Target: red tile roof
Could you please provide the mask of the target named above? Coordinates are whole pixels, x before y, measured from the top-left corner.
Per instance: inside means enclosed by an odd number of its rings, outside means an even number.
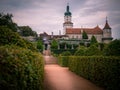
[[[104,31],[100,28],[99,27],[99,26],[94,27],[96,28],[67,28],[66,30],[66,34],[82,34],[83,30],[84,31],[88,34],[102,34],[103,32]]]

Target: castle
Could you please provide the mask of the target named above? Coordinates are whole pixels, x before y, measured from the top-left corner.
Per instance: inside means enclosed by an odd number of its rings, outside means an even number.
[[[66,8],[66,13],[65,11],[64,16],[63,31],[63,35],[59,34],[61,35],[53,35],[53,31],[51,35],[49,35],[45,32],[40,34],[40,37],[43,39],[45,47],[47,48],[47,46],[49,46],[51,42],[52,39],[58,39],[56,40],[60,43],[58,44],[63,43],[67,43],[72,45],[74,44],[78,44],[78,45],[82,42],[84,41],[84,45],[86,43],[90,43],[91,37],[94,36],[95,36],[96,40],[100,43],[107,43],[111,42],[113,38],[112,39],[111,32],[112,34],[111,29],[111,27],[109,26],[107,18],[106,19],[105,25],[103,29],[102,29],[97,25],[96,27],[92,28],[75,28],[73,27],[72,18],[72,12],[71,14],[69,7],[69,3]],[[88,37],[89,38],[84,40],[82,37],[83,32],[87,32],[86,33]]]
[[[108,43],[113,39],[111,35],[112,31],[111,33],[111,27],[109,26],[107,18],[106,17],[106,22],[104,28],[102,29],[97,25],[96,27],[92,28],[73,28],[72,17],[72,12],[71,14],[69,7],[69,3],[66,8],[66,12],[64,13],[64,17],[63,30],[63,34],[67,36],[68,39],[76,39],[77,41],[77,39],[81,40],[82,38],[82,33],[85,32],[86,32],[88,36],[88,40],[90,40],[92,36],[95,36],[98,42],[103,43]]]

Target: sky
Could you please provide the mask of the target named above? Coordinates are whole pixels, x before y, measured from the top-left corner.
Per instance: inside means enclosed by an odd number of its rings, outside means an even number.
[[[0,0],[0,14],[1,12],[6,13],[12,13],[13,15],[13,21],[19,25],[20,26],[29,26],[35,31],[39,34],[45,32],[49,34],[51,34],[52,31],[54,35],[59,34],[59,32],[60,30],[62,34],[63,32],[64,14],[64,13],[66,10],[67,3],[69,3],[71,14],[72,12],[72,22],[74,23],[74,27],[77,28],[82,28],[80,27],[87,28],[93,28],[98,25],[102,28],[104,27],[106,19],[106,17],[108,18],[108,22],[110,26],[112,29],[112,37],[115,39],[120,39],[120,0]]]

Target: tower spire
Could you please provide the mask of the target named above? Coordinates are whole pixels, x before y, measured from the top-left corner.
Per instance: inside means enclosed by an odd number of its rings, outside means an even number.
[[[111,28],[108,23],[108,19],[106,15],[106,21],[105,25],[103,29],[111,29]]]
[[[65,11],[69,12],[69,3],[67,3],[67,10]]]
[[[63,14],[66,16],[71,16],[70,8],[69,7],[69,3],[67,3],[66,12]]]

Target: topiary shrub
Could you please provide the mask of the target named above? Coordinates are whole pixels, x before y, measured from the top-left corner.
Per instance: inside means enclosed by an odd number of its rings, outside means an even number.
[[[86,53],[87,56],[97,56],[102,55],[102,51],[94,44],[95,45],[91,45],[91,46],[87,48]]]
[[[68,63],[69,56],[58,56],[58,64],[63,67],[68,67],[68,65],[69,61]]]
[[[84,46],[80,46],[80,48],[75,52],[75,56],[85,56],[86,54],[87,47],[86,49]]]

